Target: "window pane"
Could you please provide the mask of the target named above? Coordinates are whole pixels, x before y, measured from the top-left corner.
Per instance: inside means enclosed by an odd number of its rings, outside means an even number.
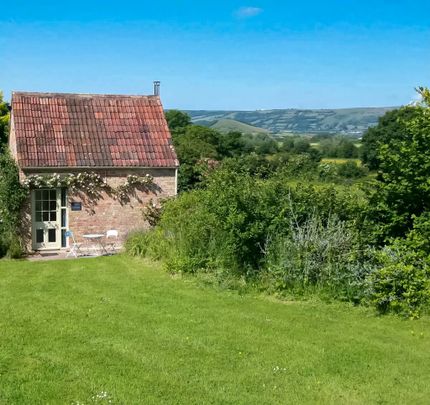
[[[66,195],[66,188],[62,188],[61,191],[61,205],[62,207],[66,207],[67,206]]]
[[[44,212],[43,211],[42,216],[43,221],[49,221],[49,212]]]
[[[49,191],[47,190],[43,190],[42,193],[42,199],[45,200],[49,200]]]
[[[36,212],[35,217],[35,221],[37,222],[41,222],[42,220],[42,213],[40,212]]]
[[[57,216],[56,211],[52,211],[51,213],[50,211],[50,221],[55,221],[57,220]]]
[[[56,200],[56,190],[54,189],[55,190],[50,190],[50,199],[52,200]]]
[[[56,201],[50,201],[50,210],[52,211],[56,210]]]
[[[37,229],[36,232],[36,243],[43,243],[44,241],[44,230],[42,229]]]
[[[56,241],[56,229],[48,229],[48,242],[53,243],[57,242]]]
[[[61,212],[61,227],[65,227],[67,226],[66,221],[66,209],[62,209]]]
[[[43,201],[42,206],[43,210],[48,211],[49,209],[49,201]]]
[[[61,231],[61,245],[64,249],[67,246],[65,232],[66,234],[66,230],[64,229],[62,230]]]
[[[36,201],[35,207],[36,211],[41,211],[42,209],[42,203],[40,201]]]

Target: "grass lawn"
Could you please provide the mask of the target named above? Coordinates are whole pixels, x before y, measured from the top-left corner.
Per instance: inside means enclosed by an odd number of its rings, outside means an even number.
[[[331,305],[312,302],[283,303],[272,299],[217,290],[200,285],[194,280],[173,278],[153,265],[123,256],[63,261],[31,262],[0,261],[0,325],[1,329],[0,358],[0,404],[82,404],[101,403],[124,404],[371,404],[428,404],[430,396],[430,320],[406,321],[391,317],[376,318],[370,311],[341,304]]]

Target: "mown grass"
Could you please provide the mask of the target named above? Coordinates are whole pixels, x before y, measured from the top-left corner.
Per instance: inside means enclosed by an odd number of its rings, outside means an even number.
[[[331,305],[312,302],[288,303],[205,287],[190,279],[173,278],[153,264],[122,256],[108,258],[39,262],[0,261],[0,317],[1,336],[0,359],[0,404],[72,404],[105,403],[122,404],[255,404],[340,403],[344,404],[391,403],[427,403],[430,396],[430,320],[406,321],[391,317],[378,318],[372,313],[345,305]]]

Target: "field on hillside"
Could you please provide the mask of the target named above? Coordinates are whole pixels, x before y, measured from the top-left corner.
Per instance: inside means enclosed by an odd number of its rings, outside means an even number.
[[[358,404],[377,403],[382,404],[427,403],[430,395],[430,320],[406,321],[392,317],[376,317],[372,312],[342,304],[331,305],[318,302],[282,302],[260,296],[244,295],[203,286],[197,280],[173,278],[160,269],[158,265],[122,256],[117,257],[44,262],[0,261],[0,325],[2,333],[0,352],[0,404],[216,404]]]
[[[321,162],[324,163],[343,164],[349,162],[353,162],[360,166],[362,165],[362,161],[360,159],[352,158],[323,158],[322,157]]]
[[[233,120],[256,127],[264,129],[274,134],[278,134],[291,132],[296,133],[317,133],[322,132],[356,134],[357,135],[363,134],[369,127],[377,124],[378,118],[394,108],[388,107],[386,108],[360,108],[338,109],[309,109],[305,110],[295,109],[258,110],[254,111],[216,111],[204,110],[186,111],[192,118],[194,123],[199,124],[213,126],[218,120]]]

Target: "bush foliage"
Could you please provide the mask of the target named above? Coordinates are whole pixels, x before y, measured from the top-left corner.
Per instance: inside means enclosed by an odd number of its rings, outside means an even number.
[[[266,177],[259,177],[249,173],[247,166],[241,171],[236,170],[234,160],[214,172],[205,184],[205,188],[181,194],[178,198],[167,202],[157,226],[151,232],[136,235],[129,239],[127,247],[131,254],[163,258],[167,269],[172,272],[210,272],[222,277],[240,277],[250,281],[257,281],[269,290],[281,292],[291,288],[298,292],[312,286],[333,296],[357,301],[360,293],[357,288],[364,283],[364,271],[353,262],[363,256],[362,236],[365,232],[365,213],[367,209],[367,200],[358,187],[345,187],[326,184],[291,184],[285,180],[290,175],[289,171]]]
[[[361,247],[359,235],[351,222],[339,220],[336,216],[330,216],[324,221],[315,214],[301,223],[292,218],[292,222],[289,233],[277,238],[270,242],[268,248],[265,275],[273,291],[291,291],[303,293],[310,289],[329,293],[333,297],[344,300],[359,302],[363,299],[365,291],[366,277],[370,274],[374,267],[365,253],[370,253],[370,249]]]
[[[366,135],[364,150],[370,167],[377,165],[380,171],[375,180],[368,178],[368,168],[351,161],[340,163],[320,162],[321,154],[313,152],[309,142],[302,139],[286,138],[278,145],[266,145],[260,151],[257,147],[249,154],[243,146],[236,149],[237,155],[226,157],[220,146],[220,139],[210,128],[203,131],[196,128],[183,132],[179,145],[197,138],[196,132],[210,146],[204,154],[214,159],[222,158],[222,162],[199,174],[199,187],[181,194],[178,198],[166,202],[152,231],[135,235],[128,240],[127,248],[130,253],[163,260],[168,270],[175,273],[208,273],[220,281],[236,279],[272,293],[294,296],[318,293],[326,297],[374,306],[380,313],[393,312],[413,318],[428,310],[430,303],[430,240],[429,177],[430,92],[420,88],[424,101],[416,106],[389,113],[387,119],[381,119],[379,126]],[[341,137],[322,142],[321,150],[336,156],[353,157],[357,152],[356,146]],[[389,129],[397,125],[396,134],[390,138]],[[193,149],[187,146],[183,152],[191,153]],[[191,154],[190,163],[198,158]],[[403,122],[394,123],[394,118]]]
[[[6,255],[13,257],[20,257],[23,251],[19,237],[19,228],[21,217],[21,208],[23,203],[27,196],[26,190],[21,184],[19,180],[19,172],[14,160],[12,158],[9,153],[5,152],[0,155],[0,257]]]

